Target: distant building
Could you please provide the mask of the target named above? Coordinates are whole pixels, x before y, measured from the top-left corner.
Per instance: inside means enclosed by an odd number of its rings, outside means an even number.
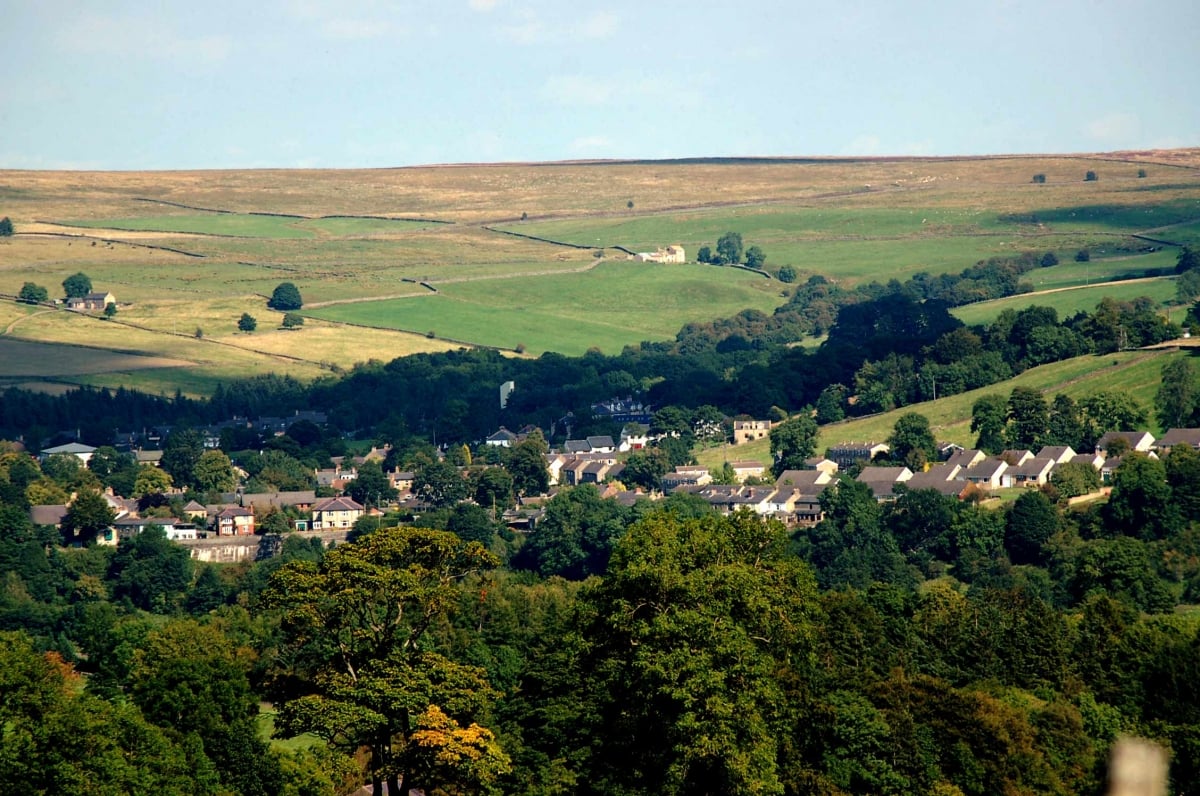
[[[733,442],[734,446],[768,437],[772,423],[768,420],[734,420],[733,425]]]
[[[505,409],[512,392],[515,390],[515,381],[509,380],[500,385],[499,392],[499,404],[501,409]]]
[[[658,248],[655,253],[641,252],[635,255],[636,260],[642,262],[671,263],[676,263],[681,264],[686,262],[686,257],[684,248],[679,244],[673,244],[663,248]]]

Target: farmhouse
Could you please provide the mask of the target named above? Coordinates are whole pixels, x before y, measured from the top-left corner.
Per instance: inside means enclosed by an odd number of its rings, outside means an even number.
[[[733,425],[733,445],[738,445],[767,437],[770,431],[771,425],[770,420],[734,420]]]
[[[103,310],[109,304],[116,304],[115,296],[110,292],[92,292],[82,297],[78,297],[68,298],[66,302],[67,308],[73,310],[87,311],[92,310]]]
[[[664,249],[660,248],[653,253],[645,252],[641,252],[635,255],[635,259],[640,262],[673,263],[686,263],[686,258],[684,248],[679,244],[673,244],[668,246]]]

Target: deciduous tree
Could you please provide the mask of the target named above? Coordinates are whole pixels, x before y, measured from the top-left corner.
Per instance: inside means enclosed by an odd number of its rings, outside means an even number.
[[[80,271],[64,279],[62,284],[66,298],[81,298],[92,292],[92,283],[89,277]]]
[[[48,292],[46,288],[31,282],[25,282],[18,294],[18,299],[22,302],[32,304],[47,302],[49,298]]]
[[[297,287],[292,282],[285,282],[278,285],[274,290],[268,304],[270,308],[280,311],[292,311],[301,309],[303,303],[301,295]]]
[[[805,460],[811,457],[815,450],[818,431],[816,423],[808,413],[802,413],[776,426],[769,432],[770,450],[774,460],[773,471],[776,477],[786,470],[803,469]]]

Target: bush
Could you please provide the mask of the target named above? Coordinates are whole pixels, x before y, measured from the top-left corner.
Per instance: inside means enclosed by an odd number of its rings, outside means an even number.
[[[1050,267],[1058,264],[1059,261],[1056,255],[1052,252],[1048,251],[1040,258],[1040,265],[1043,267]]]
[[[1033,175],[1032,182],[1036,184],[1044,184],[1046,181],[1046,175],[1043,173],[1040,173]]]
[[[25,303],[34,304],[45,302],[49,300],[48,292],[46,288],[31,282],[25,282],[22,287],[18,295],[18,300]]]
[[[276,287],[268,303],[268,307],[281,311],[299,310],[302,306],[302,298],[300,292],[292,282],[284,282]]]
[[[785,265],[780,268],[777,275],[779,281],[789,284],[795,282],[797,275],[796,269],[789,265]]]
[[[526,345],[523,343],[518,343],[515,348],[516,353],[520,354],[524,354],[526,350]]]
[[[1137,171],[1137,178],[1143,178],[1147,177],[1147,171],[1143,168],[1139,168]]]
[[[238,330],[249,333],[255,331],[257,326],[257,322],[255,318],[247,313],[243,313],[238,323]]]
[[[14,232],[13,224],[9,218],[6,216],[0,219],[0,237],[5,237],[12,236]]]
[[[429,330],[426,334],[427,338],[432,339],[436,337],[435,331],[433,330]]]
[[[1082,249],[1076,253],[1074,258],[1076,262],[1086,262],[1090,261],[1090,252],[1086,249]]]
[[[195,339],[202,339],[204,335],[203,329],[199,327],[196,327],[194,334]]]
[[[110,319],[116,315],[118,311],[115,302],[110,302],[106,304],[104,311],[104,316],[106,319]]]
[[[289,312],[284,315],[282,322],[282,327],[286,329],[291,329],[299,327],[304,324],[304,317],[296,313]]]
[[[1085,175],[1085,181],[1097,181],[1098,179],[1097,173],[1094,171],[1088,170]]]

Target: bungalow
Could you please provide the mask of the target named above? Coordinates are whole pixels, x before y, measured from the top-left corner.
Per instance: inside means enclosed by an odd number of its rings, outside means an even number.
[[[988,457],[982,450],[974,449],[964,449],[950,456],[946,461],[947,466],[957,466],[961,469],[966,469],[978,464]]]
[[[1037,453],[1037,458],[1051,458],[1058,464],[1066,463],[1073,460],[1077,454],[1070,446],[1045,446]]]
[[[113,525],[116,530],[118,539],[129,539],[139,535],[151,526],[161,527],[164,531],[168,540],[176,541],[183,540],[195,540],[197,536],[197,529],[194,523],[176,518],[145,518],[127,517],[115,521]]]
[[[952,466],[942,464],[933,466],[923,472],[916,473],[907,481],[903,482],[903,486],[908,490],[933,490],[945,496],[961,499],[965,491],[969,488],[966,482],[955,477],[962,470],[956,465]]]
[[[866,484],[871,488],[876,500],[881,502],[896,499],[894,488],[896,484],[906,482],[912,478],[914,474],[908,467],[902,466],[881,467],[877,466],[868,466],[863,468],[855,480]]]
[[[663,476],[662,481],[662,488],[665,493],[670,493],[678,489],[686,487],[701,487],[712,483],[712,477],[707,468],[696,466],[677,466],[674,471]]]
[[[1117,440],[1123,441],[1129,451],[1148,453],[1154,445],[1155,439],[1148,431],[1110,431],[1102,435],[1096,444],[1096,451],[1107,454],[1110,447]]]
[[[312,530],[347,529],[352,528],[355,523],[363,514],[363,506],[347,496],[323,499],[312,507]]]
[[[516,444],[519,436],[502,426],[495,432],[486,438],[485,444],[492,447],[498,447],[509,448]]]
[[[160,467],[163,454],[163,450],[144,450],[140,448],[133,452],[135,459],[138,465],[144,465]]]
[[[269,508],[282,508],[291,506],[301,511],[308,511],[317,500],[314,490],[302,490],[300,491],[287,491],[268,493],[245,493],[240,496],[240,504],[244,507],[252,507],[258,511],[263,511]]]
[[[1200,429],[1186,428],[1172,428],[1167,431],[1162,438],[1156,441],[1155,448],[1161,451],[1168,450],[1177,445],[1186,445],[1200,451]]]
[[[821,470],[784,470],[776,480],[775,485],[778,489],[796,488],[803,491],[820,493],[823,489],[816,488],[823,487],[833,480],[832,476],[829,472]]]
[[[1018,466],[1034,458],[1033,451],[1026,449],[1006,449],[1001,452],[1000,457],[1011,467]]]
[[[1013,486],[1034,487],[1046,484],[1058,463],[1054,458],[1038,456],[1030,459],[1009,469],[1003,474],[1002,478],[1010,482]]]
[[[961,471],[956,478],[986,489],[998,489],[1003,485],[1002,476],[1008,468],[1008,464],[1002,459],[998,457],[988,457],[978,463]]]
[[[44,462],[49,456],[60,454],[75,455],[85,466],[89,461],[97,448],[76,442],[72,442],[65,444],[41,450],[38,459]]]
[[[823,456],[814,456],[804,460],[804,469],[822,471],[833,474],[839,470],[837,462]]]
[[[194,500],[190,500],[183,508],[183,514],[192,521],[207,520],[207,510],[205,506]]]

